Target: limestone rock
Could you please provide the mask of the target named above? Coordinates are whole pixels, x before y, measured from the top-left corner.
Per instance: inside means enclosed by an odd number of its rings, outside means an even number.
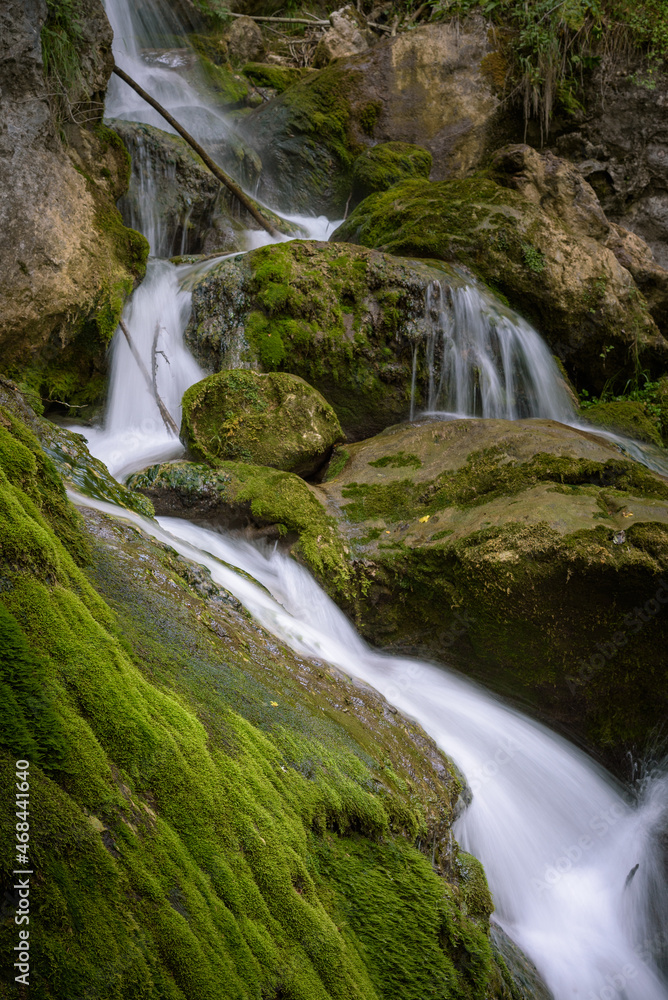
[[[284,373],[259,374],[247,369],[226,371],[213,375],[189,388],[184,395],[181,438],[194,458],[212,463],[235,459],[307,475],[316,472],[329,456],[334,445],[343,440],[340,424],[333,409],[317,391],[297,376]]]
[[[191,320],[186,331],[186,342],[204,368],[210,371],[247,366],[266,371],[281,370],[297,374],[321,392],[335,410],[347,436],[357,440],[408,417],[415,342],[425,336],[425,298],[428,285],[435,280],[462,281],[449,272],[356,247],[310,241],[296,241],[257,249],[244,257],[225,261],[209,270],[193,289]],[[422,386],[426,383],[424,352],[419,352],[416,405],[423,406]]]
[[[524,146],[512,146],[495,154],[491,172],[445,182],[407,181],[363,201],[330,239],[373,247],[384,252],[442,260],[465,265],[509,300],[511,306],[531,321],[550,344],[577,385],[598,394],[612,378],[621,388],[635,372],[636,357],[656,375],[668,365],[668,342],[657,328],[648,303],[631,275],[608,245],[610,230],[591,189],[569,165]]]
[[[347,540],[354,564],[369,582],[368,595],[360,613],[367,637],[383,646],[442,659],[507,694],[537,702],[551,721],[574,727],[594,743],[611,745],[638,739],[668,711],[664,649],[668,636],[668,482],[628,459],[606,439],[550,421],[457,420],[397,426],[335,454],[321,491]]]
[[[264,165],[258,196],[282,208],[342,215],[350,194],[353,161],[366,148],[383,142],[398,141],[422,146],[432,154],[434,178],[463,177],[480,163],[489,148],[500,105],[482,63],[494,48],[484,21],[470,20],[459,26],[450,23],[428,25],[381,41],[366,52],[341,59],[312,74],[274,100],[247,116],[239,127],[245,140],[256,149]]]
[[[111,66],[111,29],[99,0],[85,0],[80,7],[78,52],[80,75],[70,94],[74,117],[89,122],[84,128],[66,117],[59,131],[54,116],[59,107],[49,95],[56,85],[44,78],[40,33],[47,11],[45,2],[4,4],[0,13],[0,227],[4,236],[0,248],[0,352],[2,367],[46,398],[82,403],[100,399],[104,395],[106,350],[124,301],[144,271],[147,246],[142,236],[124,228],[114,203],[127,187],[129,159],[121,141],[101,123],[102,101]]]
[[[372,33],[366,29],[354,8],[347,6],[333,12],[329,16],[331,27],[325,33],[318,44],[314,57],[313,65],[318,68],[324,67],[332,61],[339,58],[359,54],[366,51],[374,39]]]
[[[248,17],[242,17],[234,20],[227,36],[228,54],[233,63],[240,64],[261,60],[265,50],[264,42],[261,30],[256,22]]]

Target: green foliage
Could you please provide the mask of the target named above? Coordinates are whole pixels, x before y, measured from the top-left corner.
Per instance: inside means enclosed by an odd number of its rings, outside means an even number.
[[[652,74],[668,54],[668,0],[563,0],[559,4],[549,0],[458,0],[436,0],[433,4],[434,17],[446,17],[481,12],[506,31],[503,46],[510,69],[510,91],[522,100],[525,117],[539,120],[542,137],[547,135],[553,110],[557,105],[569,115],[582,110],[581,100],[586,74],[605,59],[613,66],[629,47],[646,56],[649,68],[637,82],[652,88]]]
[[[42,57],[45,75],[54,91],[53,98],[57,116],[62,120],[70,116],[70,104],[80,96],[82,81],[80,50],[83,37],[80,20],[81,13],[80,0],[46,0],[47,16],[41,32]]]

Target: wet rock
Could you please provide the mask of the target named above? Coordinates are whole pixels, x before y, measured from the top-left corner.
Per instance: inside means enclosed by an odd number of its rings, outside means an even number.
[[[608,244],[612,234],[592,190],[568,164],[524,146],[512,146],[498,152],[492,162],[492,172],[447,182],[407,181],[363,201],[330,239],[357,243],[390,253],[445,260],[466,265],[493,289],[506,296],[511,306],[531,321],[550,344],[578,386],[600,394],[604,386],[616,381],[621,389],[635,374],[638,360],[655,375],[664,370],[668,360],[668,343],[657,327],[646,298]]]
[[[259,26],[250,17],[243,17],[235,19],[227,35],[228,54],[231,61],[237,64],[261,60],[265,50],[264,40]]]
[[[418,178],[429,178],[433,160],[428,150],[408,143],[396,142],[379,144],[365,151],[354,161],[352,179],[352,193],[350,204],[352,208],[369,195],[387,189],[404,180]]]
[[[597,746],[630,744],[666,715],[665,673],[663,650],[668,633],[668,481],[626,458],[609,440],[550,421],[457,420],[396,426],[367,441],[346,446],[344,461],[332,458],[331,471],[320,488],[349,546],[355,567],[367,578],[368,592],[361,613],[366,636],[383,646],[445,660],[501,691],[534,704],[554,722],[575,728]]]
[[[102,124],[102,100],[113,61],[111,50],[112,31],[99,0],[85,0],[77,13],[79,73],[65,100],[54,76],[46,79],[40,35],[48,11],[45,2],[3,5],[0,15],[0,225],[4,236],[0,248],[0,352],[2,367],[45,398],[82,403],[100,399],[104,392],[107,348],[125,299],[144,272],[147,247],[142,236],[125,228],[114,203],[127,187],[129,160],[120,140]]]
[[[557,151],[571,159],[594,188],[608,217],[616,223],[636,233],[648,243],[659,265],[668,269],[668,127],[665,110],[668,99],[668,73],[658,64],[649,65],[636,55],[626,59],[620,55],[616,60],[614,72],[595,72],[588,90],[587,113],[574,129],[563,130],[556,142]]]
[[[347,6],[333,12],[329,16],[331,27],[324,34],[317,46],[312,64],[318,68],[324,67],[336,59],[365,52],[375,40],[374,34],[365,28],[363,20],[353,7]]]
[[[335,411],[318,392],[297,376],[284,373],[259,374],[246,368],[220,372],[190,387],[184,395],[181,437],[188,450],[195,458],[214,464],[220,461],[235,459],[311,476],[322,466],[329,456],[334,445],[344,439]]]
[[[621,401],[600,402],[586,408],[583,413],[588,421],[598,426],[620,433],[636,440],[652,443],[661,446],[663,442],[660,433],[655,424],[650,418],[643,403],[638,401],[627,400]]]
[[[489,146],[500,105],[482,63],[493,49],[485,23],[472,20],[463,25],[445,24],[430,25],[378,42],[370,51],[340,59],[312,74],[267,105],[251,113],[240,126],[244,139],[257,150],[264,167],[258,195],[272,204],[295,210],[326,213],[331,217],[342,216],[350,194],[354,159],[367,147],[395,140],[420,145],[432,153],[435,179],[463,176],[480,163]]]
[[[431,281],[443,279],[461,283],[462,278],[413,261],[407,262],[361,248],[308,241],[297,241],[258,249],[242,258],[225,261],[211,269],[194,287],[191,321],[186,331],[186,342],[202,365],[210,371],[248,366],[265,371],[280,370],[295,373],[319,390],[335,410],[346,435],[358,440],[409,416],[415,342],[425,335],[425,293]],[[421,387],[426,383],[424,352],[420,352],[416,406],[424,405]]]

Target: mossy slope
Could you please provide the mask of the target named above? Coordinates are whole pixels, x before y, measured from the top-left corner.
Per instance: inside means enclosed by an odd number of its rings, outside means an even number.
[[[31,755],[31,852],[34,908],[31,918],[31,990],[37,998],[251,998],[424,998],[436,982],[439,997],[516,997],[493,958],[485,927],[490,904],[466,916],[466,877],[447,866],[448,851],[442,851],[443,879],[414,845],[417,839],[449,844],[448,824],[459,787],[448,765],[415,726],[398,723],[378,699],[295,657],[269,640],[203,572],[180,561],[171,550],[147,542],[135,528],[89,513],[87,531],[65,498],[61,482],[31,434],[7,415],[0,431],[1,675],[4,697],[0,761],[4,789],[13,789],[13,760]],[[412,920],[367,926],[350,891],[351,877],[361,893],[373,893],[387,914],[413,912],[419,899],[420,935],[416,945]],[[10,904],[0,923],[2,969],[10,969],[16,932]],[[14,818],[8,791],[0,821],[3,843],[12,840]],[[12,901],[12,859],[5,854],[0,869],[4,899]],[[391,958],[408,954],[404,978],[391,974]],[[3,996],[19,997],[19,987],[5,978]]]

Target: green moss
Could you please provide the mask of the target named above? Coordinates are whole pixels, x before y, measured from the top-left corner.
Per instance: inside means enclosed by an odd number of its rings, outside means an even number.
[[[359,716],[345,728],[333,703],[311,693],[338,684],[331,676],[302,687],[303,662],[266,641],[220,591],[167,548],[147,543],[135,529],[88,513],[102,540],[95,543],[94,581],[118,607],[117,616],[73,561],[47,519],[49,492],[31,501],[37,453],[26,444],[28,432],[14,424],[0,457],[1,627],[0,682],[12,691],[4,700],[0,777],[7,788],[13,783],[14,752],[30,753],[31,862],[39,875],[39,919],[31,929],[31,985],[36,994],[58,1000],[89,994],[117,1000],[130,995],[143,1000],[232,997],[247,1000],[276,995],[327,1000],[375,1000],[424,995],[427,971],[437,974],[441,996],[482,998],[494,988],[497,974],[484,933],[457,905],[457,878],[447,885],[410,841],[419,833],[426,838],[435,789],[440,819],[448,816],[459,787],[451,776],[445,785],[436,769],[426,782],[419,775],[404,727],[387,726],[380,705],[371,710],[379,728]],[[400,784],[421,788],[417,799],[384,782],[375,759],[389,760]],[[367,921],[372,896],[358,896],[363,884],[387,909],[388,935],[380,942],[380,913]],[[9,966],[17,936],[14,923],[0,924],[0,956]],[[15,819],[8,809],[0,813],[0,834],[9,841]],[[37,712],[30,702],[39,683],[45,698]],[[7,558],[18,536],[22,541],[22,559]],[[4,882],[11,877],[12,861],[5,857],[0,869]],[[419,929],[405,920],[406,906],[414,910]],[[247,470],[248,480],[266,477],[268,470]]]
[[[432,154],[422,147],[402,142],[390,142],[380,144],[364,151],[355,161],[353,167],[353,190],[352,201],[353,205],[376,192],[384,191],[404,180],[415,178],[428,178],[432,167]]]
[[[350,453],[346,448],[340,447],[335,450],[327,467],[325,475],[325,481],[329,481],[336,478],[346,467],[350,459]]]
[[[299,81],[304,75],[306,71],[299,68],[270,64],[250,62],[243,66],[243,72],[256,86],[274,89],[280,94]]]
[[[280,373],[259,374],[247,369],[232,369],[213,375],[189,388],[184,395],[181,437],[194,458],[215,464],[220,460],[241,460],[304,474],[312,474],[322,466],[333,446],[344,438],[334,411],[319,393],[300,379],[290,374]]]
[[[407,467],[420,468],[423,464],[417,455],[410,453],[406,453],[399,451],[394,454],[382,457],[368,463],[370,466],[381,468],[389,467],[396,468]]]
[[[648,415],[646,405],[639,401],[628,400],[622,401],[599,402],[586,408],[583,412],[587,420],[596,425],[610,430],[614,430],[637,440],[649,442],[661,446],[663,442],[659,431]]]
[[[552,482],[560,484],[605,486],[620,491],[668,499],[668,486],[636,463],[623,460],[614,460],[604,463],[538,453],[528,462],[509,461],[502,449],[493,447],[469,455],[466,464],[454,473],[446,472],[433,481],[416,483],[409,479],[383,484],[348,484],[343,489],[343,496],[352,500],[343,508],[347,518],[353,523],[378,518],[391,522],[432,514],[454,505],[463,509],[482,505],[496,498],[512,496],[542,482]]]
[[[370,101],[363,105],[358,114],[358,118],[359,124],[363,132],[370,137],[373,137],[377,121],[383,109],[382,101]]]
[[[199,62],[206,83],[222,101],[223,105],[236,105],[244,101],[250,90],[248,82],[242,75],[233,71],[229,65],[217,65],[205,56],[200,56]]]

